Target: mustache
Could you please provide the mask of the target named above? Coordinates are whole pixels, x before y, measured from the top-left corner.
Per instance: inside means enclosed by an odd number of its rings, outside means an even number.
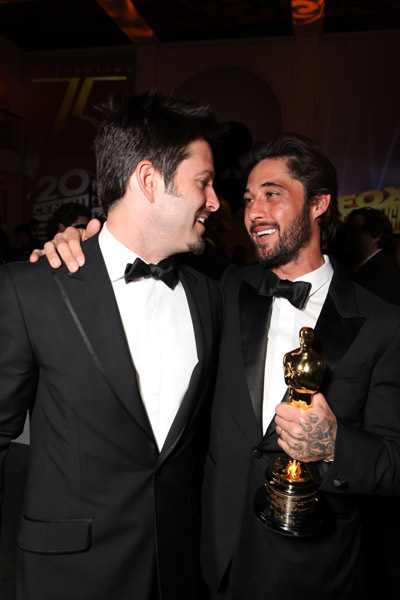
[[[280,227],[278,223],[274,222],[256,222],[258,223],[253,223],[250,227],[250,233],[253,234],[256,228],[262,227],[265,228],[272,228],[276,229],[280,232]]]

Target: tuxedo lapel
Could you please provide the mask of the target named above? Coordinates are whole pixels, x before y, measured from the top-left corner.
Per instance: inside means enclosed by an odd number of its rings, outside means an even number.
[[[188,388],[169,431],[167,437],[161,450],[158,462],[162,462],[172,451],[181,437],[194,411],[200,409],[199,397],[206,363],[205,358],[212,354],[210,329],[212,325],[210,311],[210,301],[207,279],[197,277],[193,272],[182,267],[180,271],[180,280],[185,290],[187,298],[193,325],[198,361],[192,373]]]
[[[269,321],[272,302],[272,297],[267,297],[260,294],[260,289],[243,280],[239,293],[239,312],[241,336],[245,374],[253,409],[258,422],[261,426],[262,418],[262,405],[264,380],[265,362]]]
[[[54,274],[57,285],[83,339],[89,353],[101,372],[108,386],[112,391],[125,411],[148,436],[154,439],[150,424],[140,394],[135,371],[131,358],[128,345],[112,288],[98,243],[97,235],[84,243],[86,264],[75,274],[68,273],[65,269],[55,271]]]
[[[328,375],[332,372],[356,337],[365,320],[359,313],[353,285],[350,279],[339,269],[335,268],[328,294],[315,327],[314,348],[326,362]]]

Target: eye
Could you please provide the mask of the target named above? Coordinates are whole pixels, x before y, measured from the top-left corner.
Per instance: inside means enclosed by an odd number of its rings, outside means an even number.
[[[243,206],[245,206],[251,203],[252,201],[253,203],[253,199],[249,197],[243,197],[242,204],[243,202]]]

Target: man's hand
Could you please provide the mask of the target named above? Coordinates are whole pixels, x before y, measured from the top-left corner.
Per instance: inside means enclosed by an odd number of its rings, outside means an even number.
[[[275,421],[277,426],[278,442],[283,451],[292,458],[305,462],[312,462],[334,458],[337,421],[324,396],[320,393],[313,394],[312,406],[307,409],[301,409],[282,402],[276,408]]]
[[[30,256],[30,262],[37,262],[42,255],[46,255],[47,259],[53,268],[59,268],[62,264],[63,260],[70,272],[76,272],[85,262],[85,258],[82,250],[81,243],[95,234],[99,231],[101,226],[100,221],[96,219],[91,219],[85,229],[70,227],[66,228],[64,232],[56,234],[53,240],[45,243],[43,250],[34,250]]]

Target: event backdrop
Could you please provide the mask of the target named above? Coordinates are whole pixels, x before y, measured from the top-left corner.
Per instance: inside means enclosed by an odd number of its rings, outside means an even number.
[[[25,196],[24,217],[27,222],[32,216],[41,222],[41,238],[44,234],[44,227],[50,215],[63,203],[77,201],[90,207],[94,216],[102,213],[97,200],[94,159],[92,144],[101,116],[95,106],[113,92],[133,93],[134,57],[110,55],[69,59],[60,57],[50,60],[32,61],[28,69],[26,91],[25,137],[27,145],[25,151]]]

